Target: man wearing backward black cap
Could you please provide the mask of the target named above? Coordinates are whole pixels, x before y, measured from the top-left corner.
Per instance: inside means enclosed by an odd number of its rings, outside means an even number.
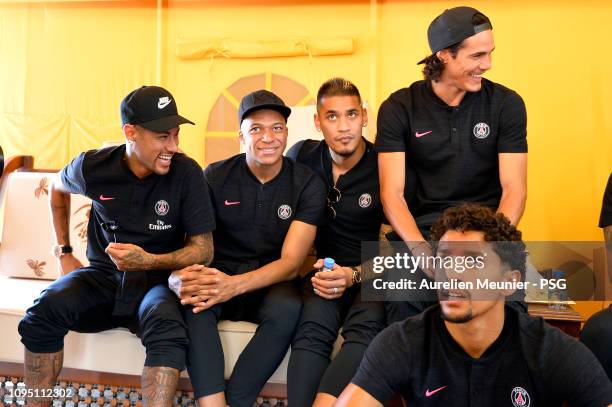
[[[396,234],[395,239],[405,241],[415,255],[431,254],[426,242],[430,227],[445,209],[466,202],[480,203],[502,213],[516,226],[524,211],[526,199],[526,168],[527,164],[526,111],[523,100],[516,92],[483,78],[483,74],[491,68],[494,46],[492,24],[484,14],[470,7],[457,7],[446,10],[431,22],[428,31],[429,44],[432,54],[422,60],[424,79],[393,93],[380,107],[377,126],[376,149],[379,153],[379,169],[381,181],[381,196],[385,213]],[[390,323],[423,311],[423,304],[390,301],[386,304]]]
[[[188,370],[199,406],[240,407],[253,405],[260,390],[281,362],[289,347],[301,313],[301,295],[293,281],[315,238],[317,225],[321,222],[325,205],[326,189],[322,181],[306,166],[283,156],[288,136],[286,121],[291,111],[279,97],[265,89],[244,96],[239,107],[239,139],[246,152],[212,164],[204,171],[215,211],[217,228],[214,232],[215,256],[210,268],[201,266],[188,267],[173,274],[177,283],[174,290],[186,306],[184,313],[189,335]],[[224,378],[224,358],[217,326],[218,320],[247,320],[259,324],[256,332],[238,359],[226,385]]]
[[[118,327],[126,327],[139,336],[146,349],[146,357],[142,380],[144,406],[172,406],[180,371],[184,369],[187,340],[187,335],[178,300],[168,287],[169,271],[199,263],[207,264],[212,258],[212,233],[215,223],[206,183],[199,164],[178,151],[179,124],[193,123],[178,114],[173,96],[165,89],[155,86],[144,86],[129,93],[121,103],[121,116],[126,143],[119,146],[84,152],[75,158],[58,173],[51,186],[49,195],[57,244],[52,250],[58,258],[63,276],[48,287],[26,314],[18,327],[25,347],[25,384],[30,389],[39,389],[38,395],[54,386],[63,362],[63,339],[69,330],[81,332],[98,332]],[[88,231],[88,245],[87,254],[90,265],[86,268],[73,256],[69,238],[70,193],[84,194],[92,200]],[[28,405],[48,405],[49,399],[29,399]]]

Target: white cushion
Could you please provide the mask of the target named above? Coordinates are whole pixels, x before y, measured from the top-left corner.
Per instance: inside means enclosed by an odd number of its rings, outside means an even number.
[[[28,172],[15,172],[9,174],[1,187],[3,192],[3,224],[0,248],[0,274],[17,277],[54,280],[60,275],[57,259],[50,253],[55,241],[50,214],[48,191],[50,182],[56,173]],[[86,197],[79,195],[72,195],[70,214],[70,239],[76,256],[84,265],[88,265],[86,254],[86,235],[88,218],[91,201]]]

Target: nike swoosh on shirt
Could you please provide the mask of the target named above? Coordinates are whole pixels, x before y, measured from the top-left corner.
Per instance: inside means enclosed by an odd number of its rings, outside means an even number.
[[[433,132],[431,131],[427,131],[422,133],[416,132],[415,131],[415,136],[418,138],[422,137],[431,133]]]
[[[106,197],[102,194],[103,195],[100,195],[99,199],[103,201],[116,199],[113,197]]]
[[[425,396],[428,397],[429,397],[446,388],[448,386],[443,386],[439,388],[432,391],[429,391],[429,389],[426,390]]]
[[[224,204],[226,205],[224,206],[229,206],[236,205],[240,204],[240,201],[231,201],[225,200]]]

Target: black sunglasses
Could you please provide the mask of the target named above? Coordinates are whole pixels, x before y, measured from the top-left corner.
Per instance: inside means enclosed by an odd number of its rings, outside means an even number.
[[[116,233],[120,228],[118,222],[114,221],[108,221],[104,222],[101,222],[100,225],[104,231],[105,230],[108,233],[113,235],[113,238],[115,243],[117,242]]]
[[[335,219],[336,215],[335,205],[341,200],[342,194],[340,190],[333,186],[329,191],[326,200],[327,205],[326,208],[327,217],[332,220]]]

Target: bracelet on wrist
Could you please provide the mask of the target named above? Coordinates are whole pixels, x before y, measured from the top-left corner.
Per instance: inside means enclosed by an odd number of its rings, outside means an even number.
[[[362,278],[361,267],[359,266],[351,266],[353,267],[349,267],[353,270],[352,275],[352,285],[358,284],[361,283]]]

